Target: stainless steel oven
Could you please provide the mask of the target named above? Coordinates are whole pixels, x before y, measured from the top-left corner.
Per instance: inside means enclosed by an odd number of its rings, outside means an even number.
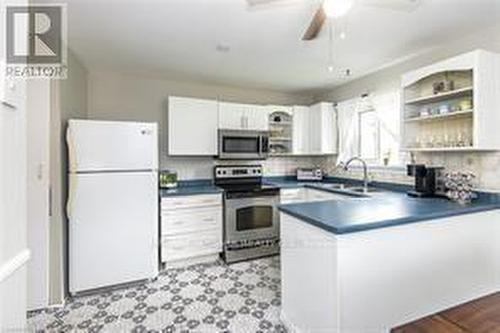
[[[231,241],[236,242],[244,240],[255,240],[279,236],[279,228],[276,222],[278,218],[278,214],[276,207],[279,203],[279,194],[274,189],[270,191],[248,192],[230,192],[226,194],[226,202],[225,219],[226,217],[225,232]]]
[[[268,132],[264,131],[242,130],[219,130],[218,137],[219,159],[265,159],[268,157],[269,149],[269,137]]]
[[[275,187],[261,184],[262,174],[262,166],[217,166],[215,172],[215,184],[224,188],[224,259],[228,263],[275,254],[279,253],[279,214],[277,208],[279,201],[279,189]]]

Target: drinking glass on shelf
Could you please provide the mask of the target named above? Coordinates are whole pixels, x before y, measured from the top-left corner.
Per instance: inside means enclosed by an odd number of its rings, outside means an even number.
[[[422,140],[420,136],[417,136],[415,139],[415,148],[422,148],[423,146]]]
[[[466,135],[464,131],[461,130],[457,132],[456,146],[458,147],[462,147],[466,146]]]
[[[452,145],[451,139],[449,134],[448,133],[444,133],[443,136],[443,146],[446,147],[451,147]]]
[[[430,135],[428,139],[428,146],[429,148],[433,148],[437,146],[436,145],[437,140],[435,135]]]
[[[436,136],[435,134],[435,139],[434,146],[438,148],[441,148],[445,146],[444,141],[444,139],[443,134],[437,134]]]

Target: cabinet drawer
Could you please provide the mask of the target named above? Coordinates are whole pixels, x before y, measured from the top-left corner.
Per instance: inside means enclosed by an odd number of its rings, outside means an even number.
[[[215,230],[211,231],[207,231],[203,232],[172,236],[162,236],[161,253],[162,262],[165,262],[205,255],[216,254],[222,252],[222,230]]]
[[[216,207],[204,208],[199,209],[181,210],[182,211],[177,210],[163,211],[161,215],[161,231],[162,235],[173,235],[182,233],[193,232],[210,229],[217,229],[222,230],[222,207]]]
[[[199,195],[181,196],[162,198],[161,205],[162,211],[166,210],[177,209],[181,209],[199,207],[205,207],[209,206],[222,205],[222,198],[221,194],[207,194],[209,195],[202,194],[204,195]]]

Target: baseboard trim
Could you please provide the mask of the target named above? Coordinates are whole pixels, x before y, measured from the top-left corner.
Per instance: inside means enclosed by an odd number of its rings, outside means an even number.
[[[24,266],[29,261],[30,257],[30,250],[26,248],[13,257],[0,267],[0,283],[7,279],[12,275],[20,268]]]

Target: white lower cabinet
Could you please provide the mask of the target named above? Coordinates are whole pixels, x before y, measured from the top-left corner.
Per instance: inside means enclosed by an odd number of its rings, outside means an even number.
[[[174,235],[184,233],[190,233],[205,230],[219,229],[222,218],[222,210],[220,206],[214,206],[216,207],[189,209],[177,211],[176,210],[170,211],[162,211],[162,221],[161,225],[162,231],[162,235]]]
[[[310,188],[300,187],[302,188],[282,189],[280,192],[281,204],[287,204],[305,202],[325,201],[332,200],[344,200],[345,196],[343,195],[321,190],[314,189]]]
[[[344,200],[346,197],[345,195],[319,190],[308,188],[306,189],[307,193],[306,197],[308,202],[317,201],[340,200]]]
[[[169,236],[162,236],[162,247],[161,251],[162,261],[168,264],[170,262],[183,259],[188,259],[206,255],[217,254],[222,251],[222,235],[221,230],[210,230],[201,232],[175,235]]]
[[[178,196],[162,198],[161,203],[161,262],[168,264],[180,260],[193,259],[197,257],[216,255],[222,251],[222,198],[221,194],[208,194],[204,195]]]
[[[294,203],[303,202],[307,201],[307,189],[302,187],[298,188],[282,189],[280,191],[280,200],[281,204],[289,204]]]

